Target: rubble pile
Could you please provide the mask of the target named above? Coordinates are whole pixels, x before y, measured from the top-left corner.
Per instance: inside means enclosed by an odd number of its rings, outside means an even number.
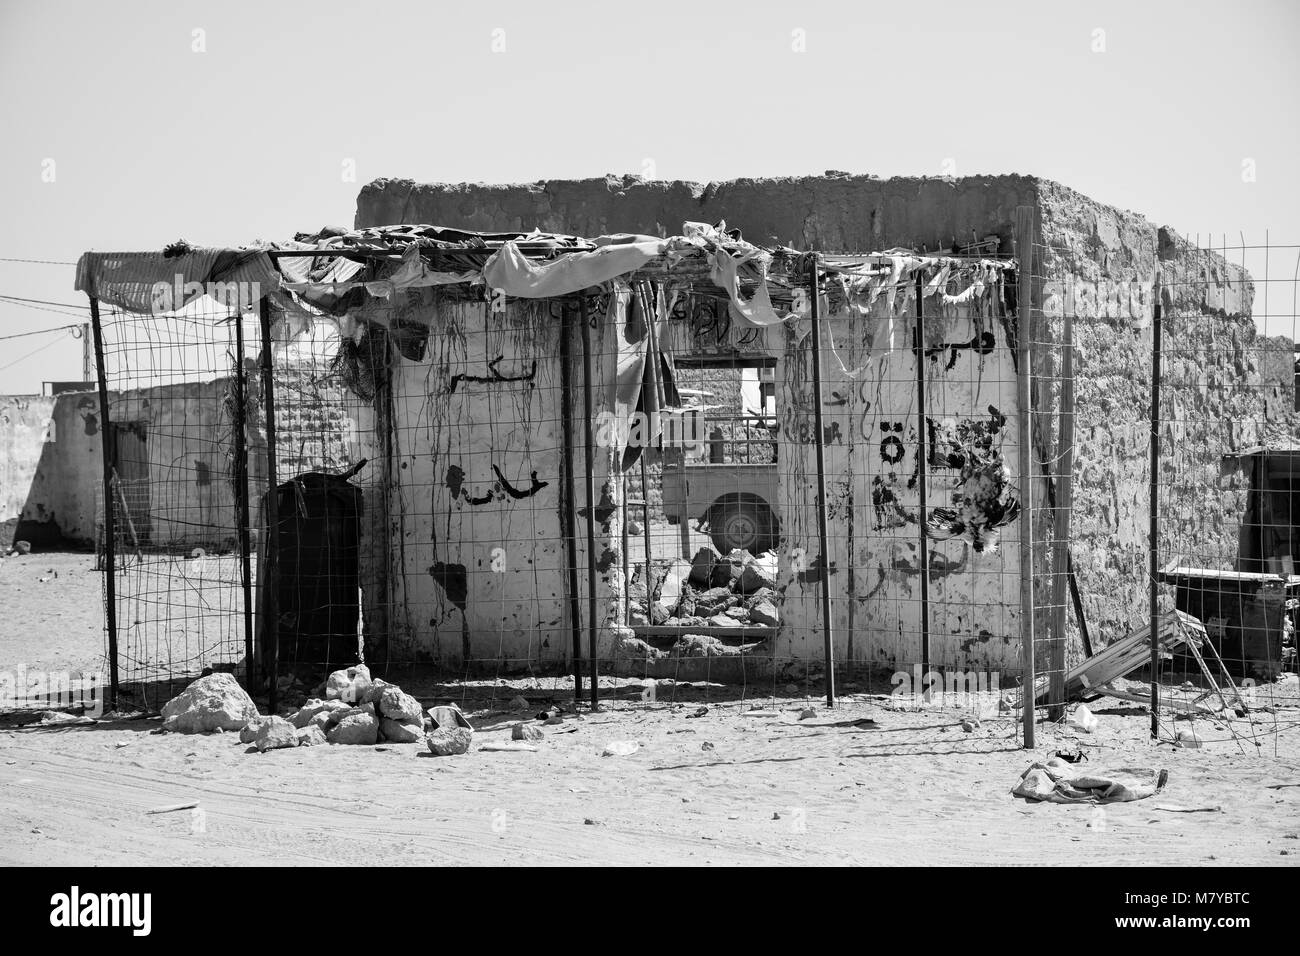
[[[435,754],[444,748],[444,737],[454,741],[448,752],[465,753],[473,732],[465,718],[453,707],[434,708],[428,717],[419,701],[396,685],[372,677],[364,664],[331,672],[324,685],[324,697],[308,699],[292,716],[260,716],[254,703],[230,674],[219,673],[198,679],[163,708],[164,728],[172,732],[195,733],[238,730],[240,742],[253,745],[258,751],[325,744],[372,745],[379,743],[427,743]]]
[[[778,594],[776,590],[776,555],[771,553],[757,559],[749,551],[735,550],[721,557],[712,548],[702,548],[691,561],[677,559],[670,563],[648,607],[645,586],[634,586],[629,592],[633,626],[647,624],[682,627],[713,627],[776,626],[780,623]]]

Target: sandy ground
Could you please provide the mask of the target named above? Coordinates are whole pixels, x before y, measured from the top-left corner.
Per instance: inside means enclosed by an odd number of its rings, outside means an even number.
[[[13,671],[20,663],[30,669],[61,670],[79,673],[100,668],[104,651],[102,575],[94,569],[94,555],[75,553],[36,553],[0,558],[0,671]]]
[[[1188,751],[1148,740],[1148,719],[1141,707],[1101,701],[1095,734],[1042,723],[1035,752],[1021,750],[1017,725],[987,696],[955,708],[923,708],[848,682],[836,709],[826,710],[814,687],[742,689],[659,682],[650,702],[640,682],[604,681],[605,711],[567,716],[563,724],[546,726],[536,753],[482,752],[481,743],[508,740],[510,723],[533,715],[504,711],[517,692],[539,710],[550,700],[572,706],[571,685],[550,679],[409,688],[427,703],[460,702],[476,727],[474,748],[464,756],[435,758],[418,745],[334,746],[253,753],[233,735],[161,735],[157,718],[58,727],[0,721],[0,863],[37,865],[325,863],[426,864],[1125,864],[1288,865],[1300,861],[1300,714],[1293,676],[1276,711],[1229,724],[1196,721],[1206,747]],[[0,666],[94,667],[101,647],[97,577],[86,555],[33,555],[0,565],[6,607],[0,638]],[[1101,808],[1027,803],[1009,792],[1027,765],[1059,748],[1086,752],[1090,768],[1142,766],[1169,770],[1169,786],[1154,798]],[[816,723],[861,716],[875,718],[877,729],[820,726]],[[601,756],[607,743],[631,740],[640,746],[632,756]],[[957,725],[972,711],[983,714],[982,726],[968,734]],[[197,809],[151,814],[151,808],[195,801]],[[814,719],[797,720],[807,705],[819,711]]]
[[[1222,738],[1200,750],[1177,750],[1145,739],[1146,718],[1103,709],[1094,735],[1041,726],[1039,756],[1058,748],[1083,748],[1091,766],[1153,766],[1169,770],[1165,791],[1144,801],[1103,807],[1030,804],[1008,793],[1032,756],[1021,749],[1011,718],[987,719],[973,734],[956,726],[957,711],[896,711],[888,700],[848,699],[815,719],[797,721],[797,709],[809,701],[765,699],[778,716],[748,716],[755,702],[720,699],[724,688],[672,688],[678,700],[611,702],[608,710],[547,726],[537,753],[485,752],[482,743],[509,740],[509,723],[530,715],[470,710],[478,732],[469,755],[433,758],[418,744],[250,752],[234,735],[156,735],[157,719],[55,729],[31,726],[0,731],[0,864],[1292,864],[1300,860],[1300,757],[1295,730],[1260,738],[1264,747]],[[819,719],[874,716],[879,730],[809,726]],[[641,749],[627,757],[601,756],[610,741],[635,740]],[[198,801],[198,811],[149,814],[151,807]],[[695,701],[713,699],[700,719],[686,716],[699,706]],[[522,688],[539,707],[547,695]]]

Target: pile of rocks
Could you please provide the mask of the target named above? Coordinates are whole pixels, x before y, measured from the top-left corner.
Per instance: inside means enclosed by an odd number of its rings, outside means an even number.
[[[420,702],[396,685],[371,677],[365,664],[332,672],[325,684],[324,697],[309,699],[290,717],[260,715],[253,701],[230,674],[216,673],[198,679],[163,707],[164,729],[184,733],[239,732],[241,742],[253,745],[258,751],[324,744],[373,745],[383,741],[394,743],[418,743],[427,741],[436,754],[435,741],[441,746],[447,728],[438,728],[434,719],[426,715]],[[454,738],[465,747],[454,752],[465,753],[472,730],[455,708],[437,708],[443,723],[456,724]]]
[[[770,553],[758,559],[747,551],[735,550],[721,557],[712,548],[702,548],[690,562],[678,558],[669,565],[648,608],[644,589],[634,588],[631,594],[631,623],[687,627],[707,626],[733,628],[748,626],[775,626],[779,624],[779,596],[775,590],[776,556]]]
[[[427,719],[420,702],[396,685],[371,677],[365,664],[332,672],[326,682],[324,699],[310,698],[288,719],[276,716],[260,718],[250,722],[241,733],[241,740],[253,744],[261,751],[291,746],[309,746],[323,743],[373,745],[382,741],[397,743],[414,743],[424,740]]]

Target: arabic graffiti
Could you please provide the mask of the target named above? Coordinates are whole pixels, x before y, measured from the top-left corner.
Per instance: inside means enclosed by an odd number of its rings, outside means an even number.
[[[459,465],[452,465],[447,470],[444,483],[450,492],[453,501],[462,500],[472,506],[479,506],[508,497],[514,500],[530,498],[549,485],[549,481],[539,481],[536,470],[530,473],[531,485],[526,489],[518,489],[506,478],[497,465],[490,466],[497,479],[487,493],[478,496],[472,495],[465,486],[465,472]]]
[[[537,361],[533,359],[529,372],[513,376],[506,376],[501,374],[497,367],[503,360],[505,356],[499,355],[487,364],[490,375],[486,376],[480,376],[458,373],[452,377],[448,390],[448,394],[454,394],[460,382],[490,384],[516,382],[528,382],[530,387],[534,387],[534,380],[537,370]]]

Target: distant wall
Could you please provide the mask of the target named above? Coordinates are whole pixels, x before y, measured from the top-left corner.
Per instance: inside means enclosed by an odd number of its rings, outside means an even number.
[[[39,470],[44,447],[55,438],[51,432],[56,398],[41,395],[0,396],[0,522],[22,518],[35,482],[45,479]]]

